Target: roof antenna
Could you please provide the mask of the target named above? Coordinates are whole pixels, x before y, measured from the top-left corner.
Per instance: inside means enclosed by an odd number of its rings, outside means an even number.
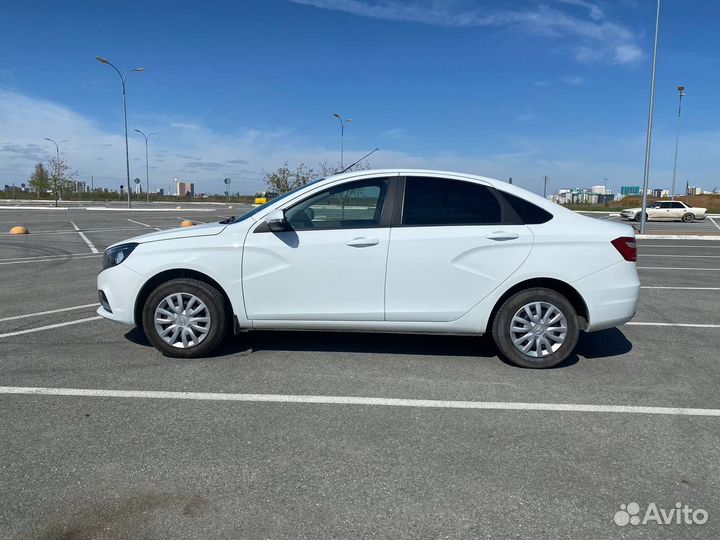
[[[380,149],[380,147],[378,147],[361,158],[349,166],[345,168],[337,174],[341,174],[345,172],[353,167],[357,164],[365,159]]]

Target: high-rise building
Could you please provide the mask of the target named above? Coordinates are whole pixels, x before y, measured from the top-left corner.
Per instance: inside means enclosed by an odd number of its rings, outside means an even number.
[[[177,191],[176,195],[180,197],[193,197],[195,192],[194,191],[194,183],[182,182],[177,182],[176,187],[177,185]]]

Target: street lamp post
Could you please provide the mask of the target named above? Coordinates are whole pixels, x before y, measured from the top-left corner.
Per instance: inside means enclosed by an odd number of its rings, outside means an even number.
[[[344,129],[346,124],[352,122],[351,118],[347,119],[343,119],[341,115],[337,113],[335,113],[332,115],[339,120],[341,127],[341,164],[340,171],[342,172],[344,169]]]
[[[682,99],[685,95],[685,87],[681,85],[677,87],[679,95],[678,114],[677,120],[676,139],[673,172],[672,180],[671,195],[671,200],[675,201],[674,200],[675,194],[675,187],[677,164],[678,158],[679,140],[680,132],[681,110]]]
[[[145,138],[146,162],[146,189],[147,201],[149,202],[149,171],[148,150],[148,138],[159,133],[154,133],[154,132],[146,135],[144,132],[138,129],[133,130],[141,134]]]
[[[56,164],[55,187],[54,191],[55,193],[55,207],[59,206],[58,205],[58,200],[60,176],[59,146],[59,144],[63,142],[67,142],[67,140],[56,141],[50,138],[45,137],[44,139],[53,143],[56,147]]]
[[[647,206],[647,195],[649,180],[649,175],[652,135],[654,108],[656,69],[658,43],[659,23],[661,0],[657,0],[656,18],[654,42],[651,82],[650,103],[649,108],[646,141],[645,161],[644,165],[643,186],[640,233],[644,235],[646,222]]]
[[[102,63],[111,66],[118,74],[121,80],[122,87],[124,120],[126,156],[126,170],[128,193],[128,208],[131,208],[130,172],[129,171],[129,152],[128,139],[127,118],[126,95],[126,91],[125,80],[130,73],[143,71],[146,69],[141,67],[130,70],[123,76],[119,69],[113,64],[103,57],[96,56],[97,60]]]
[[[543,197],[546,198],[547,198],[547,190],[548,176],[544,176],[544,186]]]

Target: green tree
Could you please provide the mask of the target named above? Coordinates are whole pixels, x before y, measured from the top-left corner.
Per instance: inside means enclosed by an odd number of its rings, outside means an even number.
[[[68,186],[68,182],[72,182],[78,175],[77,171],[72,171],[64,159],[51,158],[48,162],[48,168],[51,172],[51,187],[57,206],[57,199],[62,198],[63,186]]]
[[[41,193],[49,190],[51,181],[50,176],[42,163],[37,163],[34,171],[29,180],[29,185],[37,194],[39,199]]]
[[[327,162],[319,164],[317,171],[301,163],[292,170],[286,161],[283,166],[272,172],[265,174],[264,181],[269,190],[281,194],[291,190],[305,185],[315,178],[327,177],[340,172],[338,168],[330,167]],[[357,164],[348,170],[365,170],[370,169],[370,164],[366,161]]]

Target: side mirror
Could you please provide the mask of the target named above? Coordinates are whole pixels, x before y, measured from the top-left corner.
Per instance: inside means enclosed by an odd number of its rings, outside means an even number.
[[[270,231],[275,232],[280,232],[289,230],[291,228],[288,222],[285,217],[284,210],[279,209],[272,212],[266,216],[265,221]]]

